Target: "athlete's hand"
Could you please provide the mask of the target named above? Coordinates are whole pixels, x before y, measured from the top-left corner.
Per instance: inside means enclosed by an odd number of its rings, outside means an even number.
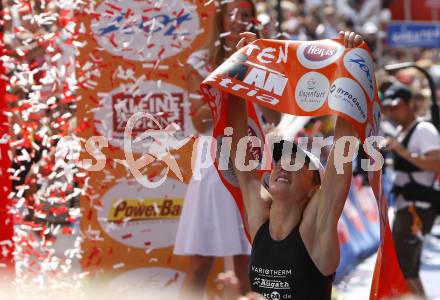
[[[244,32],[239,34],[241,38],[236,47],[237,49],[237,50],[242,48],[255,41],[256,39],[257,41],[257,36],[255,33],[249,32]]]
[[[339,34],[339,38],[343,38],[344,39],[344,43],[346,48],[353,48],[358,46],[363,42],[363,38],[361,35],[357,34],[354,32],[345,31],[340,31]]]

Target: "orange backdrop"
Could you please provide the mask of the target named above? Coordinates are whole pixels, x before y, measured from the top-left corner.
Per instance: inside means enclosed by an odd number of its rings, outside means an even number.
[[[153,189],[141,185],[129,170],[123,146],[125,128],[128,120],[135,112],[142,111],[152,114],[162,127],[174,123],[181,128],[176,134],[177,139],[195,134],[190,115],[186,76],[190,71],[184,63],[192,52],[209,46],[213,41],[214,4],[204,6],[204,1],[182,1],[164,0],[158,8],[155,1],[128,1],[101,1],[87,3],[78,17],[79,37],[77,41],[80,51],[77,64],[78,92],[80,98],[77,117],[79,135],[85,140],[93,136],[104,136],[108,142],[101,147],[96,146],[106,157],[105,166],[101,171],[87,172],[87,192],[81,199],[82,212],[81,229],[86,238],[83,244],[84,254],[81,261],[82,269],[106,282],[115,283],[128,282],[143,289],[165,289],[167,293],[177,294],[183,282],[188,262],[186,258],[173,256],[172,251],[187,184],[191,176],[191,165],[192,141],[172,152],[175,156],[183,176],[183,183],[160,161],[154,161],[142,169],[145,179],[155,180],[165,174],[168,178],[160,187]],[[155,123],[145,119],[135,124],[132,136],[133,141],[148,129],[159,129]],[[133,143],[130,153],[137,160],[152,144],[148,141],[140,143]],[[216,273],[224,266],[220,260],[216,262]],[[82,159],[91,158],[96,163],[89,153],[83,152]]]

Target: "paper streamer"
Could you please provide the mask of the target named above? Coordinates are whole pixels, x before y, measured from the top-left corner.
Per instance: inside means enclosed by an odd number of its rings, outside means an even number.
[[[377,135],[380,123],[380,106],[374,74],[374,65],[369,49],[365,43],[355,48],[345,48],[341,39],[307,42],[268,40],[259,40],[239,50],[202,82],[201,88],[212,108],[215,124],[214,137],[219,138],[225,128],[226,114],[226,105],[233,105],[222,96],[229,93],[254,103],[285,113],[301,116],[337,115],[349,121],[358,133],[361,143],[368,137]],[[381,244],[378,253],[371,291],[370,299],[379,299],[385,296],[404,294],[409,291],[398,264],[395,253],[387,215],[388,209],[381,182],[381,171],[369,171],[369,180],[378,204],[380,215]],[[225,177],[225,171],[219,171],[225,185],[233,195],[239,208],[243,207],[241,193],[237,186],[230,184],[231,179]],[[251,122],[259,124],[252,111],[248,118]]]

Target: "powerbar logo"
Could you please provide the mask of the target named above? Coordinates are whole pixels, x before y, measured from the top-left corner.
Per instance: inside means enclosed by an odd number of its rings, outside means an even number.
[[[330,40],[323,40],[318,42],[310,42],[302,43],[297,49],[297,57],[300,63],[305,67],[311,69],[318,69],[323,68],[329,65],[338,59],[343,53],[345,48],[340,44],[334,41]]]
[[[146,220],[171,219],[177,219],[180,215],[182,210],[183,202],[183,198],[179,198],[175,199],[144,199],[143,201],[139,201],[139,199],[126,199],[113,206],[109,212],[107,218],[109,222],[120,222],[127,218],[131,221]]]

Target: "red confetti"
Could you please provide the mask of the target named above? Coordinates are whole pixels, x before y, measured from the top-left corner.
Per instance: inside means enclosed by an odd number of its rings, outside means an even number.
[[[121,12],[122,10],[122,8],[113,4],[106,2],[105,5],[106,5],[113,9]]]
[[[132,237],[133,236],[130,232],[130,234],[123,235],[122,238],[123,239],[128,239]]]

